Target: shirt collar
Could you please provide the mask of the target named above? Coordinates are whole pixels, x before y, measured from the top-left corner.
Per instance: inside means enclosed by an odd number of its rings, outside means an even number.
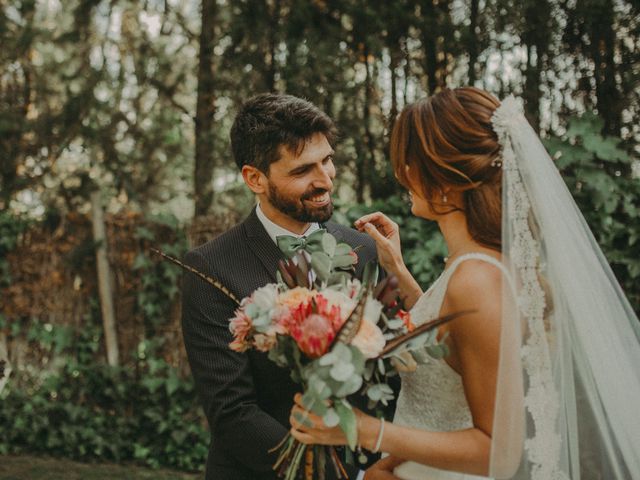
[[[258,203],[256,207],[256,215],[264,227],[267,233],[274,243],[277,243],[276,238],[277,236],[286,235],[297,237],[307,236],[321,228],[317,223],[311,223],[308,229],[303,234],[299,234],[292,232],[273,222],[265,215],[261,208],[260,203]]]

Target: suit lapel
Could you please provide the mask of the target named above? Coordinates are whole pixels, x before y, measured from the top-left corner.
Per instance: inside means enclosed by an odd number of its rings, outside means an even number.
[[[276,274],[278,267],[278,261],[285,258],[281,251],[269,236],[257,216],[254,209],[243,223],[247,238],[247,244],[265,268],[273,281],[277,280]]]

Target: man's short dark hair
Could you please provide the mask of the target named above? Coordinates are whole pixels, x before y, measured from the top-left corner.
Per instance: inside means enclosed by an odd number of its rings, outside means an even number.
[[[283,146],[296,153],[300,153],[304,147],[304,142],[318,132],[324,135],[332,146],[336,135],[334,123],[324,112],[308,101],[290,95],[267,93],[254,96],[244,103],[236,117],[230,133],[233,155],[236,163],[240,169],[245,165],[252,165],[268,175],[270,165],[279,159],[279,147]]]

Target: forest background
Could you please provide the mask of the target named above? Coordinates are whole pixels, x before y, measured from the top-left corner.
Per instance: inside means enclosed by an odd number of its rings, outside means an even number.
[[[242,102],[260,91],[284,92],[309,99],[333,117],[341,132],[336,148],[336,219],[346,225],[365,212],[383,209],[401,225],[405,260],[424,287],[439,273],[446,250],[434,224],[411,217],[406,196],[393,177],[387,154],[390,126],[402,106],[446,87],[476,85],[502,97],[512,93],[523,98],[528,119],[541,134],[636,312],[640,311],[640,55],[640,0],[199,0],[0,0],[0,371],[0,454],[34,453],[90,461],[130,462],[199,472],[203,467],[209,439],[182,348],[179,323],[180,270],[155,258],[148,247],[157,247],[176,256],[220,233],[247,214],[255,201],[243,184],[231,157],[228,134],[235,113]]]

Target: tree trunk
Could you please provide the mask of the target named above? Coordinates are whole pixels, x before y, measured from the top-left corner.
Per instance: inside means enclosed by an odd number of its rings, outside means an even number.
[[[268,91],[272,92],[276,92],[276,75],[277,69],[276,54],[278,39],[278,32],[281,10],[281,4],[280,0],[274,0],[272,11],[270,11],[269,20],[269,62],[267,66],[267,77],[266,82]],[[267,8],[268,11],[272,9]]]
[[[470,22],[467,48],[469,57],[468,74],[468,83],[471,87],[474,85],[477,78],[475,68],[478,56],[478,39],[477,30],[479,10],[479,0],[471,0]]]
[[[119,354],[116,329],[116,323],[114,310],[110,267],[107,256],[107,240],[103,209],[101,203],[100,192],[96,190],[91,195],[92,215],[93,237],[97,245],[96,250],[97,271],[100,301],[104,332],[108,365],[116,367],[119,363]]]
[[[12,370],[11,365],[9,361],[8,348],[8,344],[6,334],[0,330],[0,394],[1,394],[7,383]]]
[[[437,37],[436,28],[438,20],[434,6],[433,0],[427,0],[422,3],[422,12],[424,19],[422,31],[422,41],[424,52],[424,69],[427,76],[427,82],[428,94],[432,94],[436,92],[438,86],[437,73],[438,68],[437,53]]]
[[[527,57],[527,62],[526,69],[524,73],[525,78],[525,82],[523,95],[525,103],[526,114],[529,121],[535,130],[539,130],[539,115],[540,93],[540,80],[541,70],[540,66],[541,60],[538,54],[534,62],[532,50],[535,50],[535,46],[530,45],[526,45]]]
[[[408,91],[409,80],[411,77],[411,58],[410,54],[407,40],[405,39],[403,43],[403,52],[405,57],[404,72],[403,70],[404,75],[403,96],[403,105],[407,105],[408,101],[407,93]]]
[[[214,35],[214,26],[216,15],[216,0],[202,0],[202,16],[199,43],[200,48],[199,57],[197,96],[195,126],[195,162],[194,177],[195,213],[196,217],[208,214],[214,197],[213,184],[214,160],[213,143],[213,125],[215,109],[215,99],[213,61]]]
[[[539,130],[542,73],[549,50],[549,39],[551,35],[550,27],[551,17],[551,6],[549,0],[526,0],[522,13],[525,28],[522,34],[522,39],[527,51],[527,64],[523,73],[525,78],[523,95],[526,113],[529,121],[535,129]]]
[[[364,158],[364,173],[365,173],[363,189],[363,197],[370,193],[370,181],[372,170],[374,166],[375,156],[375,144],[373,134],[371,130],[371,111],[373,84],[372,80],[371,67],[369,61],[369,49],[366,42],[363,49],[365,72],[365,95],[363,109],[363,118],[365,130],[365,136],[367,148],[367,152]]]
[[[613,2],[608,0],[595,8],[592,24],[591,44],[592,58],[594,63],[596,88],[597,106],[598,111],[604,122],[603,133],[613,135],[619,135],[622,121],[622,103],[616,80],[615,42]]]
[[[389,113],[388,126],[389,133],[390,133],[398,113],[397,86],[397,78],[398,58],[397,53],[392,49],[396,46],[390,46],[390,62],[391,84],[391,108]]]

